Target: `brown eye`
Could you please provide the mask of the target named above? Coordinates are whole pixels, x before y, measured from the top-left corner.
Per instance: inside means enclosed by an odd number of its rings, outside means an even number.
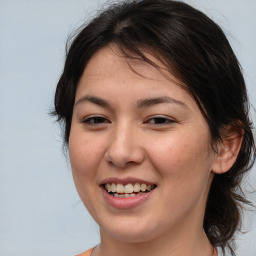
[[[95,125],[99,124],[110,123],[110,121],[104,117],[102,116],[92,116],[85,118],[82,122],[89,125]]]
[[[174,122],[175,121],[171,119],[163,116],[155,116],[157,117],[153,117],[147,120],[145,123],[147,123],[155,125],[165,125],[170,124]]]

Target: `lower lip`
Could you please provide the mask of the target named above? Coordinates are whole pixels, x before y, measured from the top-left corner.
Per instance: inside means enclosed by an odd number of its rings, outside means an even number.
[[[133,208],[141,204],[147,200],[149,199],[149,198],[153,193],[155,189],[143,194],[138,195],[134,197],[124,198],[118,198],[111,195],[102,187],[101,188],[103,195],[103,196],[108,203],[113,207],[121,209],[126,209]]]

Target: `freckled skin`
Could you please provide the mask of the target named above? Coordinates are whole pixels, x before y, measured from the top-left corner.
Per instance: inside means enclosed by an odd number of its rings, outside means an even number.
[[[75,183],[79,194],[83,202],[93,217],[100,226],[103,246],[105,240],[116,240],[128,243],[144,243],[148,241],[156,241],[163,237],[183,246],[191,237],[197,239],[204,236],[202,226],[207,196],[213,175],[211,170],[216,158],[210,144],[210,130],[195,101],[185,90],[171,82],[161,74],[155,68],[144,62],[130,60],[129,64],[143,76],[136,75],[128,66],[126,58],[116,54],[109,46],[98,51],[90,60],[79,82],[76,94],[76,102],[87,94],[109,101],[110,109],[87,101],[79,103],[74,107],[69,144],[70,159]],[[110,177],[135,177],[153,182],[157,187],[149,200],[132,209],[121,210],[110,207],[103,197],[99,185],[102,180]],[[136,104],[140,99],[167,96],[184,103],[187,107],[174,103],[164,103],[142,108],[138,108]],[[81,122],[86,118],[95,115],[103,116],[107,121],[100,124],[90,124]],[[151,122],[150,118],[159,115],[169,118],[173,121],[159,125]],[[180,83],[175,77],[168,74],[170,78]],[[151,56],[152,60],[161,65],[158,61]]]

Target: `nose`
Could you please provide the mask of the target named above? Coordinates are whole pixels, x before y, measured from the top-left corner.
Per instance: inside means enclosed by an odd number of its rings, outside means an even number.
[[[135,128],[131,127],[131,125],[123,125],[122,127],[118,127],[114,130],[109,138],[109,144],[105,154],[105,158],[108,163],[114,166],[119,168],[123,168],[128,166],[137,165],[143,162],[145,156],[143,148],[140,142],[139,135]]]

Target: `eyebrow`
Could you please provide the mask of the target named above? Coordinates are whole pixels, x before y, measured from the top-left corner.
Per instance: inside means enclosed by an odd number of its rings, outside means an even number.
[[[109,102],[101,98],[93,96],[88,95],[83,97],[76,101],[75,105],[81,104],[79,103],[85,102],[87,101],[103,107],[110,108],[111,108],[111,106]]]
[[[185,108],[189,109],[188,105],[183,102],[168,96],[162,96],[164,97],[147,98],[139,100],[138,100],[137,104],[137,108],[143,108],[148,107],[159,104],[170,103],[177,104]],[[100,106],[107,108],[111,108],[111,104],[108,101],[98,97],[89,95],[86,95],[75,102],[75,105],[77,105],[83,102],[87,102],[87,101]]]
[[[140,108],[148,107],[159,104],[168,103],[172,103],[177,104],[188,109],[189,109],[188,105],[183,102],[173,98],[172,97],[164,96],[165,97],[148,98],[140,100],[137,103],[137,107]]]

